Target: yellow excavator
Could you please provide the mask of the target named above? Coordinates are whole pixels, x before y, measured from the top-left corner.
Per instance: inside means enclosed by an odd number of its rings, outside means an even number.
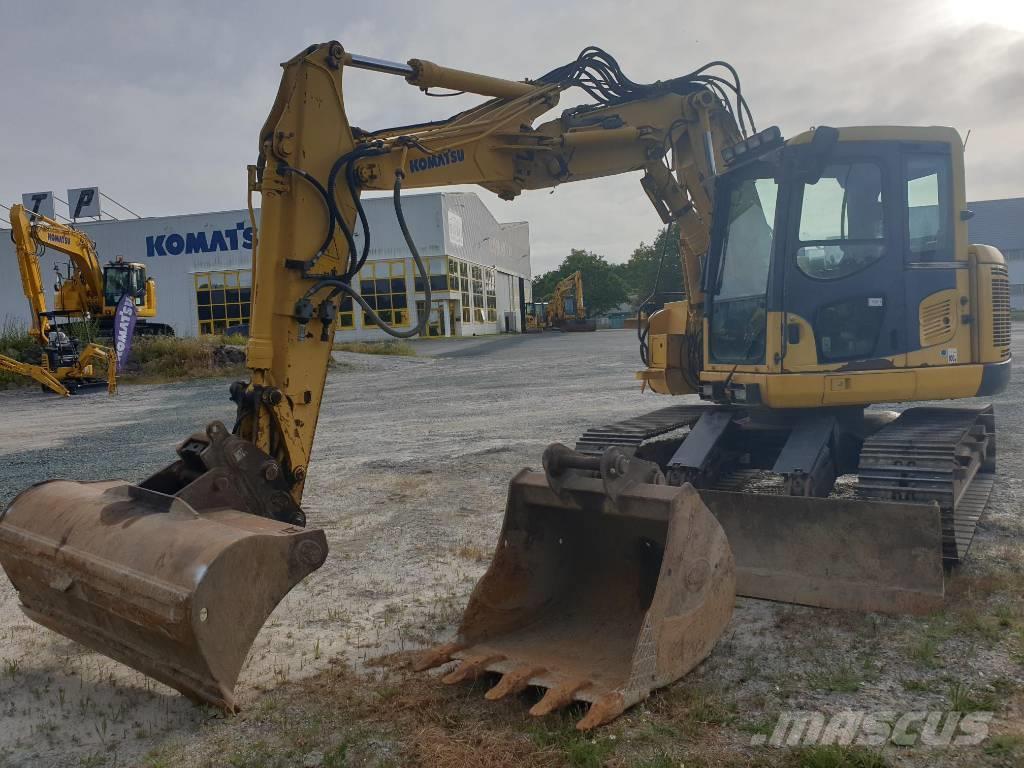
[[[547,307],[546,322],[551,329],[568,332],[583,331],[596,331],[596,320],[587,317],[584,301],[582,272],[577,271],[557,283]]]
[[[0,559],[29,617],[205,702],[234,710],[233,686],[251,643],[275,604],[328,556],[325,534],[306,524],[300,504],[341,300],[350,299],[393,336],[414,336],[421,329],[391,330],[353,287],[372,241],[359,193],[391,189],[397,220],[421,276],[427,276],[402,210],[402,189],[476,183],[508,199],[526,190],[634,171],[663,221],[679,223],[686,297],[651,316],[644,336],[642,381],[661,394],[698,396],[645,416],[591,429],[572,448],[553,444],[543,455],[543,471],[524,470],[512,480],[494,559],[472,594],[454,640],[417,658],[421,668],[457,662],[446,683],[500,673],[487,698],[496,699],[535,685],[548,690],[530,712],[540,715],[579,699],[592,704],[577,727],[593,728],[686,673],[710,653],[731,616],[736,594],[828,607],[899,612],[932,610],[943,599],[943,567],[962,559],[991,485],[996,457],[991,406],[911,407],[898,414],[870,404],[987,396],[1005,388],[1010,370],[1008,287],[1004,259],[994,248],[967,242],[962,141],[952,128],[820,127],[784,141],[777,128],[756,131],[735,73],[719,64],[649,85],[632,82],[610,55],[595,47],[537,79],[518,82],[466,72],[415,59],[403,64],[361,56],[330,42],[311,46],[286,63],[276,101],[259,135],[259,161],[249,169],[249,192],[262,194],[262,218],[254,249],[254,294],[247,354],[248,380],[231,386],[235,413],[182,441],[176,461],[140,483],[44,481],[18,495],[0,520]],[[417,88],[465,91],[487,99],[445,120],[370,131],[354,128],[345,110],[343,74],[352,67],[401,77]],[[568,88],[582,88],[594,101],[535,125]],[[360,248],[352,235],[359,221],[365,234]]]
[[[112,348],[92,343],[82,346],[70,331],[75,322],[95,322],[100,336],[113,336],[117,305],[126,294],[132,299],[137,317],[150,318],[156,315],[156,282],[146,278],[145,265],[116,260],[102,266],[93,242],[83,231],[26,209],[23,205],[17,204],[10,208],[11,231],[24,292],[30,306],[32,321],[31,334],[43,348],[41,365],[31,365],[0,355],[0,368],[35,379],[45,389],[67,396],[82,387],[106,383],[112,393],[115,387],[116,361]],[[54,309],[48,310],[39,257],[45,249],[52,249],[70,258],[65,272],[57,268]],[[170,326],[142,321],[134,325],[136,334],[174,334]],[[96,375],[101,364],[106,370],[105,381]]]

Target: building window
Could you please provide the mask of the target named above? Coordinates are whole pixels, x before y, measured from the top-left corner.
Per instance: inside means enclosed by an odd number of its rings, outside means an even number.
[[[347,295],[342,298],[338,318],[338,328],[341,330],[350,330],[355,328],[354,312],[353,307],[354,303],[352,297]]]
[[[406,268],[406,260],[368,262],[360,273],[360,293],[363,298],[376,312],[384,322],[396,327],[409,326],[410,316],[407,305]],[[373,320],[364,311],[363,326],[373,326]]]
[[[469,265],[464,262],[458,262],[459,276],[459,286],[462,303],[462,322],[472,322],[472,306],[470,298]]]
[[[483,269],[479,266],[473,265],[471,269],[472,280],[471,281],[473,312],[473,317],[476,322],[482,323],[486,321],[484,296],[483,289]]]
[[[445,291],[449,290],[449,278],[446,272],[447,267],[445,258],[434,258],[424,259],[424,263],[428,270],[431,290],[435,292]],[[414,262],[410,266],[414,273],[414,283],[416,292],[421,293],[425,291],[423,278],[419,274]]]
[[[495,280],[495,271],[492,269],[485,269],[485,286],[486,296],[487,318],[489,322],[496,322],[497,318],[496,303]]]
[[[199,333],[204,335],[225,333],[228,328],[248,324],[250,320],[251,294],[251,270],[232,270],[219,272],[196,272],[194,276]]]

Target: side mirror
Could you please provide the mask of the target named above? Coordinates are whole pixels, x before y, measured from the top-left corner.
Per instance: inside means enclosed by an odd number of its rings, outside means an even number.
[[[788,163],[790,172],[795,175],[797,179],[806,184],[814,184],[818,182],[828,164],[839,138],[839,129],[827,126],[818,126],[809,144],[787,146],[790,162]]]

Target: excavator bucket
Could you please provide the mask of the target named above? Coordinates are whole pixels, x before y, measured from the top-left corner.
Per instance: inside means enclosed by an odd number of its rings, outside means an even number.
[[[290,589],[324,562],[328,548],[324,534],[212,503],[200,512],[184,499],[118,481],[91,482],[49,481],[21,492],[0,518],[0,562],[19,594],[25,614],[39,623],[169,685],[194,700],[235,711],[233,688],[252,642],[269,614]]]
[[[672,487],[644,482],[632,483],[610,496],[602,479],[570,477],[553,489],[544,473],[524,470],[511,482],[502,532],[490,567],[474,589],[454,642],[424,653],[415,664],[420,670],[457,660],[459,665],[442,679],[446,684],[472,679],[489,672],[503,675],[485,697],[493,701],[535,685],[547,690],[530,714],[543,715],[579,699],[592,705],[576,727],[583,731],[610,721],[654,690],[682,677],[708,655],[730,619],[735,599],[735,569],[724,531],[690,486]]]

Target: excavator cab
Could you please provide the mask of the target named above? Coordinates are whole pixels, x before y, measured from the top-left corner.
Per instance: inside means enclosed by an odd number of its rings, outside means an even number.
[[[145,306],[147,297],[147,280],[145,266],[137,263],[129,263],[119,259],[106,265],[103,270],[103,284],[104,306],[112,309],[116,307],[121,298],[126,295],[130,296],[136,306]]]

